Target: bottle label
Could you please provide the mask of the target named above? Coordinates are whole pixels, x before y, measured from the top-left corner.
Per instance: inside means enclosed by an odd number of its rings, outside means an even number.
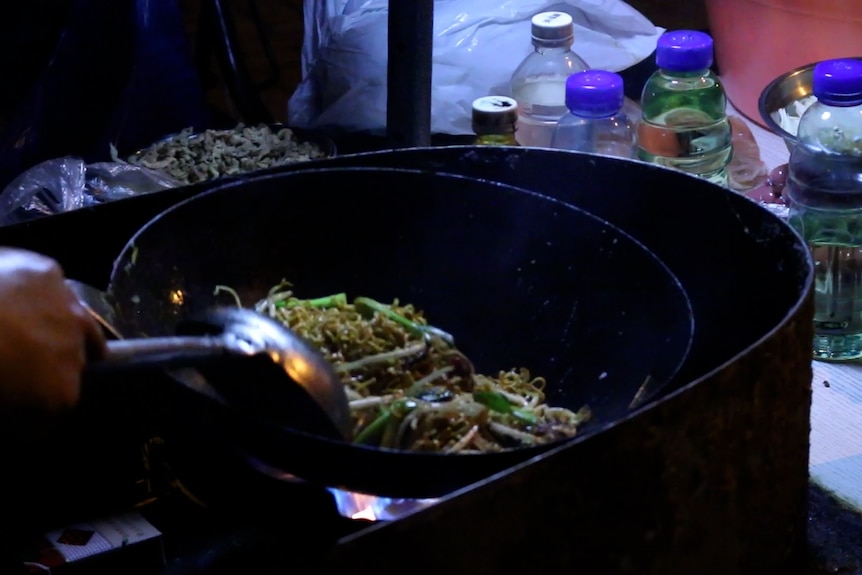
[[[723,170],[730,161],[732,153],[732,135],[729,123],[726,118],[715,120],[703,111],[689,108],[679,108],[653,118],[643,118],[637,127],[639,156],[643,160],[701,175]]]
[[[677,132],[672,129],[643,121],[638,124],[637,131],[638,144],[640,148],[654,158],[668,157],[673,158],[684,156],[684,148],[678,137]]]
[[[691,108],[676,108],[649,120],[653,123],[674,128],[686,128],[703,126],[715,123],[715,120],[704,111]]]

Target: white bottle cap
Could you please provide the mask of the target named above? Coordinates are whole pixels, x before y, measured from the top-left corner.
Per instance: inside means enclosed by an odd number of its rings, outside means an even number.
[[[573,20],[571,16],[564,12],[554,11],[536,14],[531,20],[532,28],[532,41],[535,46],[548,47],[560,47],[569,46],[573,43],[574,31]]]
[[[513,98],[502,96],[486,96],[474,100],[472,107],[472,121],[474,133],[478,135],[511,133],[515,133],[518,117],[518,104]]]

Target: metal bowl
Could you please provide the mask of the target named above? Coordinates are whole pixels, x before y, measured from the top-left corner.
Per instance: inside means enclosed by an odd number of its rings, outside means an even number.
[[[786,107],[813,94],[812,80],[815,63],[811,63],[782,74],[770,82],[761,92],[758,102],[758,108],[761,118],[768,129],[783,138],[788,151],[792,151],[797,142],[796,134],[786,130],[779,124],[774,115],[781,109]]]
[[[788,106],[813,94],[813,71],[817,61],[787,72],[775,78],[762,90],[758,102],[758,108],[760,116],[767,128],[774,133],[782,137],[788,150],[792,151],[798,140],[795,133],[791,133],[780,126],[774,115],[780,109]]]

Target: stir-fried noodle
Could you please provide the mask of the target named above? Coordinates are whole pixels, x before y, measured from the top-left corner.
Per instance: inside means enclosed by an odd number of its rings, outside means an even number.
[[[428,324],[422,313],[413,306],[395,301],[387,305],[365,297],[357,297],[350,303],[344,293],[315,299],[298,299],[285,282],[274,287],[266,298],[256,303],[255,310],[278,321],[311,343],[333,364],[346,386],[354,427],[354,442],[387,448],[458,453],[487,452],[546,443],[575,436],[579,425],[589,419],[589,410],[586,406],[577,412],[545,404],[544,378],[532,376],[526,368],[499,371],[495,376],[476,373],[470,360],[456,348],[451,335]],[[236,293],[228,287],[219,286],[216,290]]]

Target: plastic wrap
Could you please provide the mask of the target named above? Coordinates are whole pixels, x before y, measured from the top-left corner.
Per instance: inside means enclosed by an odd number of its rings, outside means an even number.
[[[619,0],[435,0],[434,39],[432,66],[432,132],[460,135],[471,133],[470,108],[473,99],[488,95],[509,95],[509,80],[516,67],[532,50],[530,18],[536,13],[548,10],[562,10],[572,15],[575,27],[574,49],[591,67],[619,71],[638,63],[653,52],[658,37],[663,31],[628,4]],[[386,129],[388,0],[304,0],[305,34],[302,55],[303,80],[288,102],[289,124],[307,128],[338,128],[347,130],[381,132]]]
[[[64,157],[45,161],[29,169],[13,180],[0,194],[0,225],[7,225],[107,202],[175,187],[182,184],[157,171],[120,162],[105,162],[86,164],[82,159],[74,157]]]

